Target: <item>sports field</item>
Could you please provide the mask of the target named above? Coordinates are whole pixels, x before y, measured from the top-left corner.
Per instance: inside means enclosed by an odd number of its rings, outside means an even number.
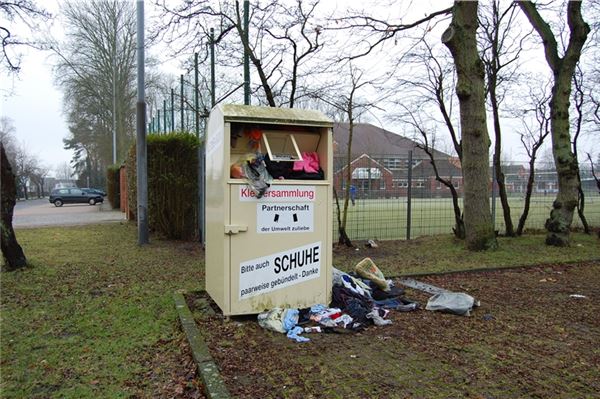
[[[352,240],[373,239],[383,240],[390,239],[407,239],[407,199],[403,197],[395,199],[357,199],[355,205],[349,205],[348,214],[347,233]],[[454,220],[451,198],[419,199],[413,199],[411,205],[411,222],[410,237],[452,233]],[[548,217],[555,197],[554,195],[532,197],[525,229],[543,229],[545,221]],[[586,194],[585,207],[585,213],[588,223],[592,227],[600,227],[600,196],[596,193],[590,192]],[[515,229],[524,207],[524,199],[518,196],[509,198],[511,209],[511,216]],[[500,200],[496,197],[495,228],[502,234],[504,230],[504,220]],[[334,203],[334,237],[337,237],[337,216]],[[573,223],[573,227],[582,227],[581,220],[575,214]],[[344,205],[340,200],[340,208]],[[462,210],[462,199],[460,203]]]

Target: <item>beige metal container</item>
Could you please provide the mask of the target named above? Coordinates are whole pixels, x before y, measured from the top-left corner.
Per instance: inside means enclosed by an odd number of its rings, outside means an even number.
[[[319,112],[306,110],[234,105],[219,105],[212,110],[208,124],[206,147],[206,290],[226,315],[252,314],[276,307],[302,308],[321,303],[329,303],[331,296],[332,256],[332,186],[333,166],[331,121]],[[269,152],[271,159],[295,160],[305,152],[316,152],[325,176],[323,180],[300,180],[296,179],[274,180],[262,198],[257,199],[245,180],[230,177],[230,167],[248,153],[252,153],[255,149],[263,153]],[[251,129],[260,132],[260,140],[253,142],[247,133]]]

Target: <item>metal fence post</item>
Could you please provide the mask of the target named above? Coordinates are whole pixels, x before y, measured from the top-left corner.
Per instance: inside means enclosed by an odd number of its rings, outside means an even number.
[[[412,165],[413,153],[411,149],[408,154],[409,157],[408,162],[407,178],[408,182],[407,193],[407,212],[406,233],[406,239],[409,240],[411,239],[411,233],[412,203]]]
[[[161,116],[160,113],[160,109],[158,109],[157,112],[157,118],[158,124],[157,129],[157,133],[160,134],[161,126],[160,120]]]
[[[198,170],[197,183],[198,187],[197,220],[198,226],[197,224],[199,242],[203,243],[203,228],[204,224],[203,219],[204,212],[203,207],[203,201],[204,189],[202,185],[203,167],[203,147],[200,142],[199,132],[200,126],[199,95],[199,76],[198,53],[195,53],[194,58],[194,97],[195,119],[195,132],[199,143],[197,152],[198,166]]]
[[[165,135],[167,132],[167,101],[165,100],[163,100],[163,128]]]
[[[494,230],[495,230],[496,214],[496,176],[495,169],[496,165],[494,159],[492,166],[492,195],[491,193],[492,199],[491,209],[492,217],[492,225]]]
[[[182,73],[180,76],[180,118],[181,122],[180,127],[180,131],[184,131],[185,130],[184,115],[184,76]]]
[[[175,97],[173,88],[171,88],[171,128],[171,132],[174,132],[175,130],[175,121],[174,102],[174,97]]]

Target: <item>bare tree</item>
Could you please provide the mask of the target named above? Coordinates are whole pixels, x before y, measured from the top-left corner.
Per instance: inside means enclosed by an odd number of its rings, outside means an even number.
[[[47,166],[40,163],[35,170],[31,177],[30,182],[34,184],[36,188],[37,198],[41,198],[45,197],[45,193],[44,184],[47,177],[50,172],[50,170]]]
[[[453,66],[444,60],[441,55],[435,54],[434,49],[424,38],[421,43],[423,50],[416,49],[407,60],[416,62],[413,70],[427,74],[423,76],[419,75],[397,78],[399,90],[408,88],[410,92],[414,92],[411,101],[407,101],[406,90],[402,90],[403,96],[394,102],[402,111],[400,115],[391,118],[409,125],[417,132],[416,142],[418,147],[422,149],[428,156],[438,182],[447,187],[450,191],[452,198],[455,221],[453,231],[456,237],[461,239],[465,239],[465,232],[463,216],[459,203],[459,194],[451,180],[440,176],[436,156],[436,135],[428,136],[434,129],[427,129],[424,120],[443,125],[448,132],[451,139],[453,148],[460,160],[462,156],[461,140],[458,132],[455,128],[452,115],[453,99],[451,86],[454,76]],[[432,107],[433,112],[428,108]],[[437,120],[441,117],[441,121]]]
[[[12,0],[8,1],[0,0],[0,16],[2,16],[0,24],[0,38],[2,41],[2,60],[0,65],[10,73],[18,73],[20,69],[21,59],[22,55],[19,49],[25,46],[37,48],[38,44],[32,37],[40,23],[51,18],[51,14],[33,0]],[[28,28],[29,35],[20,35],[15,33],[16,24]]]
[[[515,3],[510,3],[506,9],[500,10],[500,0],[492,0],[490,13],[484,12],[480,18],[483,45],[482,58],[485,68],[487,80],[487,90],[491,106],[495,139],[494,144],[493,164],[495,177],[499,190],[499,195],[503,211],[506,236],[515,236],[507,194],[501,159],[502,151],[502,139],[500,115],[500,106],[505,97],[506,89],[506,84],[512,80],[519,66],[517,64],[522,48],[522,41],[529,35],[525,35],[518,41],[515,34],[510,32],[515,30],[517,11]]]
[[[54,170],[56,178],[58,179],[65,180],[69,180],[73,178],[74,173],[72,168],[69,164],[68,162],[64,162],[57,165],[56,166]]]
[[[520,135],[520,139],[527,154],[529,159],[529,169],[525,194],[524,199],[524,207],[515,233],[519,236],[523,234],[530,207],[531,197],[535,176],[535,167],[537,159],[537,155],[545,140],[550,133],[550,123],[549,106],[550,96],[546,87],[543,87],[539,93],[531,88],[529,96],[532,107],[519,112],[522,119],[524,131]],[[531,119],[533,115],[533,124],[530,124],[527,118]]]
[[[255,94],[261,93],[259,101],[270,106],[282,106],[293,107],[299,98],[311,95],[311,91],[301,86],[302,81],[316,71],[316,63],[307,68],[309,61],[322,49],[321,38],[322,28],[315,23],[315,11],[319,4],[316,0],[305,2],[298,0],[292,4],[273,1],[261,4],[251,3],[250,33],[244,31],[240,2],[229,0],[217,4],[207,1],[183,1],[174,7],[164,1],[158,2],[163,11],[162,18],[162,31],[156,35],[169,43],[183,43],[176,49],[180,52],[194,50],[199,43],[208,43],[208,26],[220,27],[215,39],[221,54],[222,67],[240,68],[243,51],[247,51],[260,83],[254,90]],[[236,87],[234,83],[230,81],[230,87]]]
[[[591,167],[591,173],[596,183],[599,194],[600,194],[600,176],[597,176],[594,170],[594,164],[592,160],[591,156],[588,152],[587,154],[587,157]]]
[[[133,138],[135,92],[134,82],[135,66],[135,14],[132,4],[116,0],[95,0],[87,2],[66,2],[63,13],[66,21],[67,40],[62,43],[54,43],[51,47],[58,59],[56,70],[56,81],[65,91],[64,100],[70,135],[64,142],[66,148],[74,151],[73,165],[77,173],[83,174],[89,173],[94,181],[103,182],[105,175],[104,171],[108,165],[113,163],[113,134],[116,135],[117,160],[123,160]]]
[[[346,232],[347,220],[347,214],[349,205],[350,193],[350,187],[352,184],[352,171],[351,167],[352,157],[352,144],[354,129],[356,121],[359,117],[370,109],[375,107],[376,102],[372,102],[361,100],[358,94],[359,90],[369,85],[373,85],[374,81],[363,80],[363,71],[349,64],[348,83],[348,90],[344,93],[339,90],[333,95],[321,93],[317,98],[324,103],[344,113],[345,118],[348,122],[348,138],[345,171],[343,178],[345,183],[344,188],[344,199],[343,208],[340,210],[339,198],[337,192],[334,187],[334,194],[338,218],[338,242],[350,247],[353,246],[351,241]]]
[[[557,40],[550,26],[541,16],[535,4],[530,1],[522,1],[518,3],[542,41],[544,47],[546,61],[553,73],[554,83],[552,90],[551,110],[551,132],[553,153],[558,176],[558,184],[559,190],[549,217],[546,222],[547,235],[546,240],[547,245],[562,246],[570,245],[570,229],[573,218],[573,213],[578,203],[577,160],[572,151],[569,124],[569,103],[573,74],[581,55],[581,51],[590,31],[588,24],[584,21],[581,12],[581,1],[569,0],[567,7],[567,22],[570,30],[570,34],[566,49],[562,57],[559,54],[559,48]]]
[[[416,112],[404,107],[408,118],[403,120],[416,130],[419,136],[416,140],[418,148],[422,149],[428,156],[434,172],[436,180],[445,186],[450,190],[452,199],[455,224],[453,231],[456,238],[463,239],[466,237],[465,227],[462,212],[459,203],[459,196],[450,176],[448,180],[440,175],[438,165],[435,156],[435,134],[431,134],[425,127],[425,122],[420,118],[416,116]]]
[[[458,78],[456,90],[459,101],[462,138],[462,164],[464,184],[464,218],[466,234],[466,246],[471,250],[482,250],[496,248],[497,244],[491,216],[488,189],[489,178],[488,159],[490,142],[486,124],[484,68],[477,49],[476,30],[478,26],[477,17],[478,2],[455,1],[453,11],[452,23],[442,36],[442,42],[449,48],[454,60]]]
[[[0,141],[4,144],[5,151],[11,164],[14,164],[14,156],[16,152],[16,148],[18,144],[16,141],[15,136],[16,129],[14,125],[14,121],[8,117],[2,116],[0,119]]]
[[[573,88],[572,97],[574,109],[576,114],[573,122],[574,134],[572,144],[572,149],[577,165],[579,165],[578,156],[578,140],[582,132],[582,126],[584,119],[584,103],[586,97],[584,91],[584,76],[581,68],[577,67],[573,76]],[[585,232],[587,234],[591,233],[590,228],[584,213],[585,207],[585,195],[581,183],[581,174],[578,166],[577,173],[577,186],[578,194],[577,211]]]

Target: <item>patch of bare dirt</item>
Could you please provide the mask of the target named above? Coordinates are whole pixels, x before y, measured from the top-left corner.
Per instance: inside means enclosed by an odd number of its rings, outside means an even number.
[[[168,398],[191,399],[205,399],[202,384],[197,374],[197,368],[192,356],[191,350],[184,334],[179,332],[174,339],[160,341],[148,349],[142,364],[143,370],[135,381],[130,381],[127,385],[131,390],[131,398]]]

